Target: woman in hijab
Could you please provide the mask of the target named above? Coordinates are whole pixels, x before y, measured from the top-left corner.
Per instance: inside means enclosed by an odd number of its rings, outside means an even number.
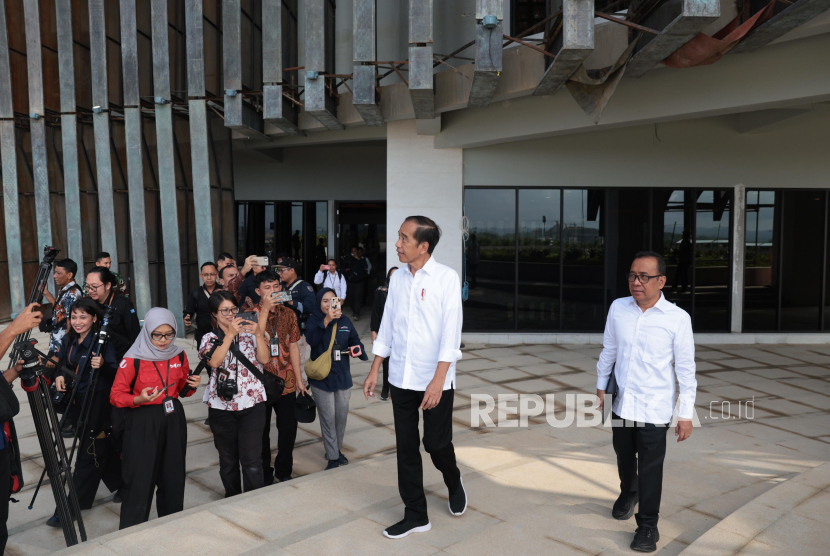
[[[376,340],[378,334],[384,311],[385,305],[388,295],[388,289],[391,276],[399,267],[391,267],[387,274],[385,283],[376,290],[374,297],[370,327],[372,342]],[[381,395],[381,400],[387,400],[389,395],[388,368],[389,370],[389,359],[388,357],[383,360],[382,366],[383,370],[383,383]]]
[[[369,359],[351,320],[342,315],[341,308],[332,308],[331,299],[337,299],[334,291],[328,287],[317,293],[314,314],[310,317],[306,326],[306,340],[311,349],[311,358],[315,360],[322,355],[328,352],[333,333],[336,338],[331,352],[332,362],[330,374],[323,380],[308,380],[316,404],[328,462],[326,470],[348,464],[348,460],[341,452],[349,407],[350,394],[353,383],[350,371],[349,357],[358,357],[365,361]]]
[[[177,324],[174,314],[165,308],[153,308],[146,314],[144,324],[135,342],[125,355],[120,365],[112,388],[111,402],[116,407],[125,409],[123,444],[123,501],[120,516],[120,529],[148,521],[155,489],[158,516],[162,517],[182,510],[185,484],[185,459],[187,436],[184,410],[178,398],[181,390],[187,385],[192,387],[186,396],[193,395],[201,380],[200,375],[188,376],[190,370],[187,358],[182,349],[174,343],[177,333]]]

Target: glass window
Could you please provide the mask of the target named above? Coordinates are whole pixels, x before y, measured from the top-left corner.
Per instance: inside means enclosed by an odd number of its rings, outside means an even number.
[[[747,191],[746,233],[743,314],[743,331],[764,331],[777,330],[778,282],[777,261],[773,261],[773,246],[775,242],[777,225],[776,220],[776,192]]]
[[[519,214],[518,225],[519,239],[518,262],[518,329],[543,330],[559,329],[560,246],[561,190],[555,189],[524,189],[519,191]]]
[[[662,213],[661,224],[663,232],[661,250],[667,264],[667,280],[663,291],[666,298],[692,315],[692,305],[694,249],[693,242],[692,206],[694,193],[690,190],[654,190],[655,212]]]
[[[731,190],[706,190],[698,193],[696,204],[695,225],[694,318],[693,324],[695,330],[705,331],[730,330],[729,310],[731,275],[730,258],[730,226]]]
[[[606,265],[606,298],[609,304],[615,299],[630,296],[629,285],[626,277],[629,272],[633,259],[637,252],[652,249],[652,228],[650,221],[651,190],[647,188],[630,189],[608,189],[605,194],[605,217],[604,233]]]
[[[822,245],[824,233],[825,193],[821,191],[801,190],[803,191],[783,191],[781,208],[782,218],[781,247],[778,251],[781,257],[781,297],[780,330],[812,331],[820,329],[820,312],[823,271]]]
[[[562,278],[562,330],[603,330],[605,317],[604,282],[604,240],[600,225],[602,216],[601,212],[604,199],[604,190],[563,190],[562,240],[563,257]]]
[[[467,189],[465,193],[465,213],[468,217],[470,236],[466,247],[467,263],[466,273],[470,288],[469,298],[465,305],[465,322],[472,323],[469,329],[482,330],[496,330],[515,329],[516,261],[515,231],[516,227],[516,189]]]
[[[316,202],[315,210],[316,216],[315,229],[316,233],[315,260],[311,266],[312,270],[318,268],[320,264],[325,264],[329,257],[328,250],[328,204],[325,202]]]

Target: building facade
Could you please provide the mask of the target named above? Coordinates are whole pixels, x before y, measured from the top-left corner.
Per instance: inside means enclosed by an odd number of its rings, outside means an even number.
[[[182,24],[201,14],[205,92],[192,91],[188,63],[172,90],[178,113],[195,100],[206,100],[209,117],[228,134],[232,172],[221,232],[216,230],[217,185],[211,177],[214,249],[234,247],[236,256],[289,253],[300,261],[307,280],[327,258],[339,259],[359,244],[373,265],[372,285],[380,284],[387,269],[397,264],[393,246],[400,221],[410,214],[427,214],[445,231],[435,257],[456,269],[467,282],[464,332],[485,340],[547,341],[597,339],[611,301],[628,293],[624,276],[635,252],[648,249],[662,253],[668,262],[666,297],[691,313],[696,332],[721,341],[764,341],[748,333],[822,333],[830,327],[828,282],[830,161],[825,152],[830,139],[830,3],[820,0],[769,3],[709,0],[648,2],[493,0],[420,0],[136,1],[139,31],[157,4],[166,6],[171,38],[183,27],[180,53],[188,51],[191,28]],[[154,82],[147,53],[137,61],[150,96]],[[177,206],[199,195],[196,181]]]

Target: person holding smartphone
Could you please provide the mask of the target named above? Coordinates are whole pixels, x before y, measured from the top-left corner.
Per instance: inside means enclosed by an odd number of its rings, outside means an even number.
[[[110,395],[112,406],[127,409],[124,420],[123,445],[123,502],[120,514],[120,530],[149,520],[154,493],[159,518],[182,510],[184,500],[187,433],[184,409],[179,399],[179,392],[187,385],[194,389],[185,395],[192,396],[202,380],[200,375],[189,376],[190,367],[185,352],[174,342],[177,332],[177,322],[173,313],[166,308],[156,307],[147,312],[139,337],[126,354],[118,369]]]
[[[199,358],[206,358],[210,353],[214,342],[218,343],[207,363],[210,368],[210,380],[202,400],[209,405],[209,422],[219,456],[220,475],[227,497],[253,490],[264,487],[264,477],[261,456],[263,428],[265,424],[265,404],[267,397],[264,385],[250,369],[254,368],[260,373],[264,372],[262,366],[270,362],[269,341],[260,327],[237,316],[238,309],[235,297],[227,291],[220,290],[211,295],[209,307],[218,324],[217,328],[203,337],[199,350]]]
[[[350,357],[358,357],[365,361],[369,359],[352,322],[342,314],[342,302],[331,288],[323,288],[317,295],[313,314],[309,319],[306,329],[306,338],[311,350],[311,359],[315,360],[328,351],[334,333],[334,344],[330,354],[332,358],[331,371],[325,379],[317,380],[309,379],[309,384],[316,404],[328,462],[326,470],[332,469],[348,464],[348,459],[341,453],[348,414],[350,394],[353,384],[349,361]]]

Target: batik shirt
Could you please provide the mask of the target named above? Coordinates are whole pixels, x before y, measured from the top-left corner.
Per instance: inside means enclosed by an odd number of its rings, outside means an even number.
[[[71,307],[82,295],[82,289],[72,280],[58,292],[53,309],[52,318],[52,330],[49,345],[49,350],[54,353],[59,353],[61,346],[61,342],[67,330],[69,321],[69,312]]]
[[[218,370],[211,368],[210,380],[202,400],[212,408],[229,411],[239,411],[250,408],[267,400],[263,384],[228,350],[221,367],[229,373],[228,381],[238,380],[238,392],[230,401],[226,401],[216,394]],[[256,359],[256,339],[254,335],[243,331],[238,337],[239,350],[261,373],[263,369]],[[199,350],[199,357],[203,359],[209,350],[212,341],[217,338],[215,332],[209,332],[203,337]]]
[[[268,321],[265,329],[270,337],[277,336],[279,341],[279,356],[271,358],[270,362],[263,366],[265,370],[285,380],[283,395],[292,394],[296,389],[296,379],[290,357],[290,344],[299,342],[301,336],[296,317],[292,310],[282,305],[277,305],[274,311],[269,312]],[[244,313],[252,311],[260,313],[261,303],[255,305],[248,296],[241,309]]]

